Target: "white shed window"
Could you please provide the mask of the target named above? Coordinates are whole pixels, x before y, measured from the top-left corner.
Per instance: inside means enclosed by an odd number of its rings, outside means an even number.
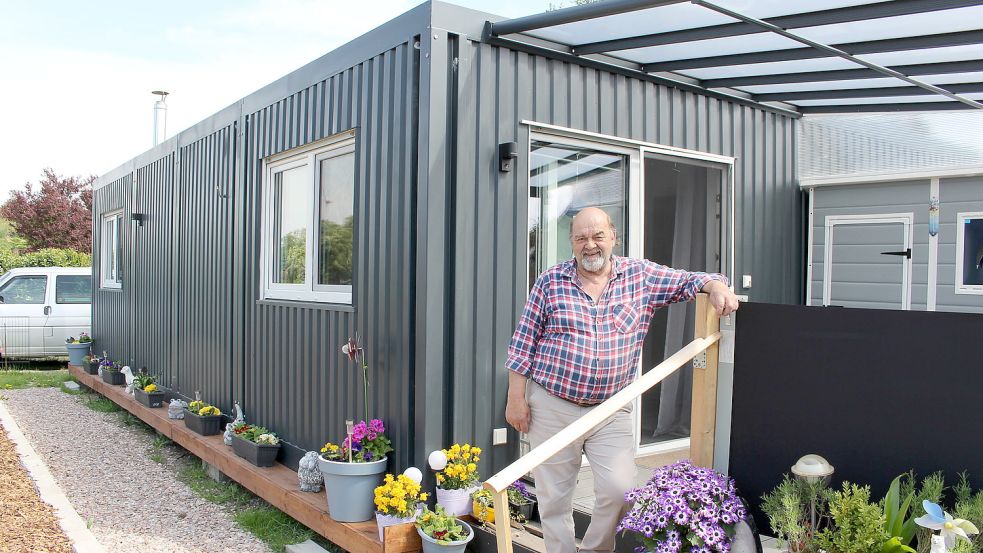
[[[956,294],[976,294],[983,295],[983,212],[957,213],[956,260]]]
[[[122,287],[121,252],[121,239],[123,210],[104,214],[101,218],[100,268],[101,280],[101,287],[118,289]]]
[[[263,298],[350,304],[352,300],[355,167],[355,133],[351,131],[266,159],[263,191]]]

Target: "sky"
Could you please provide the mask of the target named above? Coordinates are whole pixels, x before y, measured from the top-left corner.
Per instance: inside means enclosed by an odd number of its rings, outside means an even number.
[[[39,182],[45,167],[65,176],[102,175],[153,146],[153,90],[168,90],[167,137],[174,135],[258,89],[419,4],[423,0],[175,0],[157,3],[128,0],[92,0],[88,2],[53,0],[30,1],[0,0],[0,200],[5,202],[11,190]],[[458,4],[510,18],[541,12],[564,2],[541,0],[452,0]]]

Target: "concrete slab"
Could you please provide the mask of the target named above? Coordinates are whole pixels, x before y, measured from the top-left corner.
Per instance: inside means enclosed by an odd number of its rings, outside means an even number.
[[[285,546],[285,553],[328,553],[326,550],[311,540],[306,541],[298,544],[293,544]]]

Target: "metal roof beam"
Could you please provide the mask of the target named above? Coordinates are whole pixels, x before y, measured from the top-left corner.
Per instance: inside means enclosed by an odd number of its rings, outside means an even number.
[[[882,74],[871,69],[865,68],[853,69],[745,76],[719,78],[702,80],[701,84],[708,88],[716,88],[795,83],[882,78]],[[962,61],[929,63],[891,66],[891,68],[910,76],[978,72],[983,71],[983,59]]]
[[[491,36],[501,36],[592,19],[667,5],[681,3],[688,0],[608,0],[603,2],[599,2],[567,8],[506,20],[491,24],[490,32]]]
[[[799,111],[804,115],[815,114],[853,113],[886,112],[929,111],[944,111],[973,109],[973,107],[965,104],[953,101],[941,101],[939,102],[919,102],[909,103],[875,104],[831,105],[798,106]]]
[[[754,99],[758,101],[789,101],[864,98],[895,97],[925,95],[929,93],[922,88],[915,86],[903,86],[899,87],[890,87],[855,89],[821,90],[805,91],[795,91],[755,94]],[[965,83],[944,85],[945,90],[955,94],[974,93],[983,92],[983,83]]]
[[[853,55],[840,49],[814,41],[770,24],[714,4],[705,0],[692,0],[694,4],[699,5],[739,20],[757,25],[779,35],[801,43],[826,54],[839,57],[881,73],[887,76],[896,78],[923,89],[946,97],[972,107],[983,109],[983,103],[963,97],[931,84],[904,75],[896,71],[873,63]]]
[[[643,70],[647,72],[668,71],[741,65],[830,57],[839,55],[814,48],[796,48],[779,50],[665,61],[643,64]],[[983,42],[983,29],[949,33],[840,44],[831,47],[848,54],[855,55],[978,44]],[[700,5],[707,5],[699,0]]]
[[[821,26],[888,17],[916,14],[978,5],[980,0],[896,0],[886,2],[803,13],[770,18],[763,20],[784,29]],[[768,32],[757,25],[745,22],[737,22],[718,25],[589,43],[572,46],[572,52],[578,55],[618,51],[687,42]]]

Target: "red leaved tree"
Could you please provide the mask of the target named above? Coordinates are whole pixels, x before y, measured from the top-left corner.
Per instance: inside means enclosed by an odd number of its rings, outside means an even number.
[[[91,252],[91,235],[92,184],[96,177],[63,177],[46,167],[39,189],[35,190],[31,183],[27,183],[24,190],[12,191],[9,200],[0,207],[0,215],[9,220],[19,235],[26,240],[29,252],[45,248],[66,248],[84,252]]]

